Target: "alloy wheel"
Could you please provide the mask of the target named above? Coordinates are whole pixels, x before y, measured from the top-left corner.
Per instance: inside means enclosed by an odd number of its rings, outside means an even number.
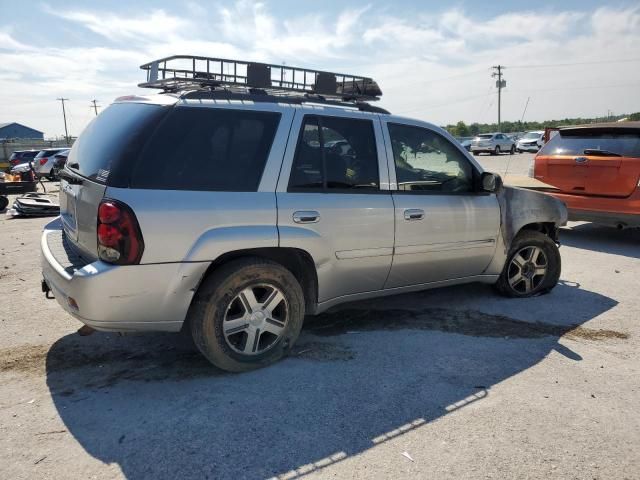
[[[521,249],[514,255],[510,263],[508,271],[508,282],[511,288],[516,292],[522,294],[526,294],[531,292],[538,288],[543,282],[547,272],[548,266],[547,258],[542,248],[535,246],[529,246]]]
[[[224,337],[229,347],[236,352],[245,355],[256,355],[261,354],[273,347],[278,341],[285,329],[288,318],[289,310],[286,298],[280,289],[270,284],[260,284],[247,287],[235,296],[227,308],[222,326]]]

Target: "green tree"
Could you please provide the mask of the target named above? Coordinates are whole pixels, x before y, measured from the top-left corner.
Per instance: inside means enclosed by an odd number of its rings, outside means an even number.
[[[640,112],[636,112],[629,115],[628,118],[629,121],[640,121]]]
[[[455,131],[454,129],[455,133],[454,135],[458,137],[465,137],[469,136],[469,129],[466,124],[462,121],[460,121],[456,124]]]

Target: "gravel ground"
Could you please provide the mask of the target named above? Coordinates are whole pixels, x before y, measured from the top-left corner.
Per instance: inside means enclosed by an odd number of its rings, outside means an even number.
[[[0,477],[4,479],[64,478],[300,478],[519,478],[640,479],[640,398],[639,319],[640,231],[618,231],[586,224],[571,224],[561,231],[563,270],[560,285],[549,295],[523,300],[503,299],[485,285],[461,286],[350,304],[308,321],[292,356],[272,367],[242,375],[225,374],[209,366],[180,335],[161,334],[121,336],[99,333],[83,338],[75,333],[80,325],[40,292],[38,236],[47,219],[0,218]],[[502,173],[526,173],[531,155],[478,157],[487,168]]]

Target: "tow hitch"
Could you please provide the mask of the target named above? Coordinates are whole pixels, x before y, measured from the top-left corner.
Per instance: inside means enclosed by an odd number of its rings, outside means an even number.
[[[51,290],[51,289],[47,283],[46,280],[42,279],[41,284],[42,292],[45,293],[45,297],[48,299],[55,299],[55,298]]]

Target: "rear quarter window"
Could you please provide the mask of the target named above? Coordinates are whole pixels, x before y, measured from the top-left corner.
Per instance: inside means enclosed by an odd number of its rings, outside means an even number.
[[[163,116],[169,111],[171,107],[136,103],[117,103],[108,107],[88,125],[76,141],[68,156],[67,167],[83,176],[99,183],[107,183],[112,186],[126,187],[128,183],[128,175],[135,160],[148,137]]]
[[[257,191],[280,119],[280,113],[241,110],[189,107],[178,107],[173,109],[159,125],[143,149],[131,177],[131,188],[206,191]]]

